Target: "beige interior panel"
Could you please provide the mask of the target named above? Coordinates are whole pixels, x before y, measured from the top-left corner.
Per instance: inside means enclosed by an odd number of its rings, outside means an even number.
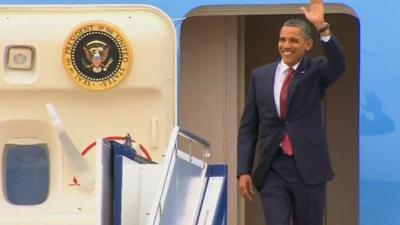
[[[237,224],[237,210],[238,198],[236,184],[236,144],[238,115],[237,96],[238,67],[237,60],[238,43],[237,34],[238,17],[230,16],[214,16],[210,17],[189,17],[182,26],[181,52],[182,50],[179,111],[180,115],[180,126],[192,131],[209,140],[212,148],[210,162],[214,164],[228,164],[228,224]],[[200,148],[194,153],[200,158],[202,152]]]

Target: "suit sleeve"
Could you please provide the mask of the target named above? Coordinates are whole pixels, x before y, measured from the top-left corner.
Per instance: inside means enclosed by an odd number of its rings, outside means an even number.
[[[244,110],[241,118],[239,130],[238,143],[238,150],[237,161],[238,159],[237,176],[245,174],[251,174],[252,169],[254,160],[256,144],[258,139],[259,119],[258,108],[256,99],[255,88],[255,76],[253,71],[250,78],[250,80]]]
[[[342,76],[346,68],[346,66],[345,57],[343,51],[341,49],[340,45],[335,36],[332,35],[330,40],[327,42],[320,41],[324,49],[325,55],[327,60],[323,63],[322,72],[322,78],[321,80],[324,87],[326,88],[333,83]]]

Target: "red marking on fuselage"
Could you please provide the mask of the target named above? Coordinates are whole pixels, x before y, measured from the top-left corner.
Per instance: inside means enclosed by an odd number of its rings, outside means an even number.
[[[76,177],[73,177],[73,178],[72,182],[74,182],[68,185],[70,186],[80,186],[79,182]]]

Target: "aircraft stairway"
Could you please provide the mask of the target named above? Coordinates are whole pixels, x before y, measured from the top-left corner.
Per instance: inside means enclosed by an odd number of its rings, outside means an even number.
[[[113,193],[114,210],[113,215],[113,225],[226,225],[227,201],[227,167],[223,165],[208,165],[205,160],[210,154],[210,146],[207,141],[177,126],[173,130],[163,164],[157,164],[147,161],[119,143],[111,142],[111,151],[107,151],[114,155],[113,170]],[[200,144],[204,149],[202,160],[180,150],[179,140],[183,138],[193,143]]]

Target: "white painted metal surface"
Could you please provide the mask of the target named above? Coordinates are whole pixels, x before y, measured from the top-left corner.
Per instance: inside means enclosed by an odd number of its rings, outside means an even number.
[[[203,168],[202,161],[192,158],[191,163],[189,160],[189,155],[178,151],[178,155],[175,162],[172,178],[169,186],[170,186],[166,197],[163,211],[159,225],[195,225],[199,212],[206,183],[206,173],[207,167]]]
[[[160,176],[161,166],[157,164],[140,164],[124,157],[123,162],[122,186],[121,213],[121,225],[144,225],[148,219],[154,196]]]
[[[179,150],[177,146],[178,136],[200,143],[204,146],[204,157],[210,154],[210,147],[208,142],[186,131],[180,130],[177,126],[172,132],[170,141],[163,167],[160,182],[151,213],[147,225],[195,225],[197,220],[201,205],[206,183],[206,179],[207,163],[183,152]]]
[[[215,220],[216,213],[216,209],[221,199],[221,196],[223,192],[223,186],[225,179],[224,177],[209,177],[207,187],[203,201],[203,203],[198,221],[197,225],[213,225]]]

